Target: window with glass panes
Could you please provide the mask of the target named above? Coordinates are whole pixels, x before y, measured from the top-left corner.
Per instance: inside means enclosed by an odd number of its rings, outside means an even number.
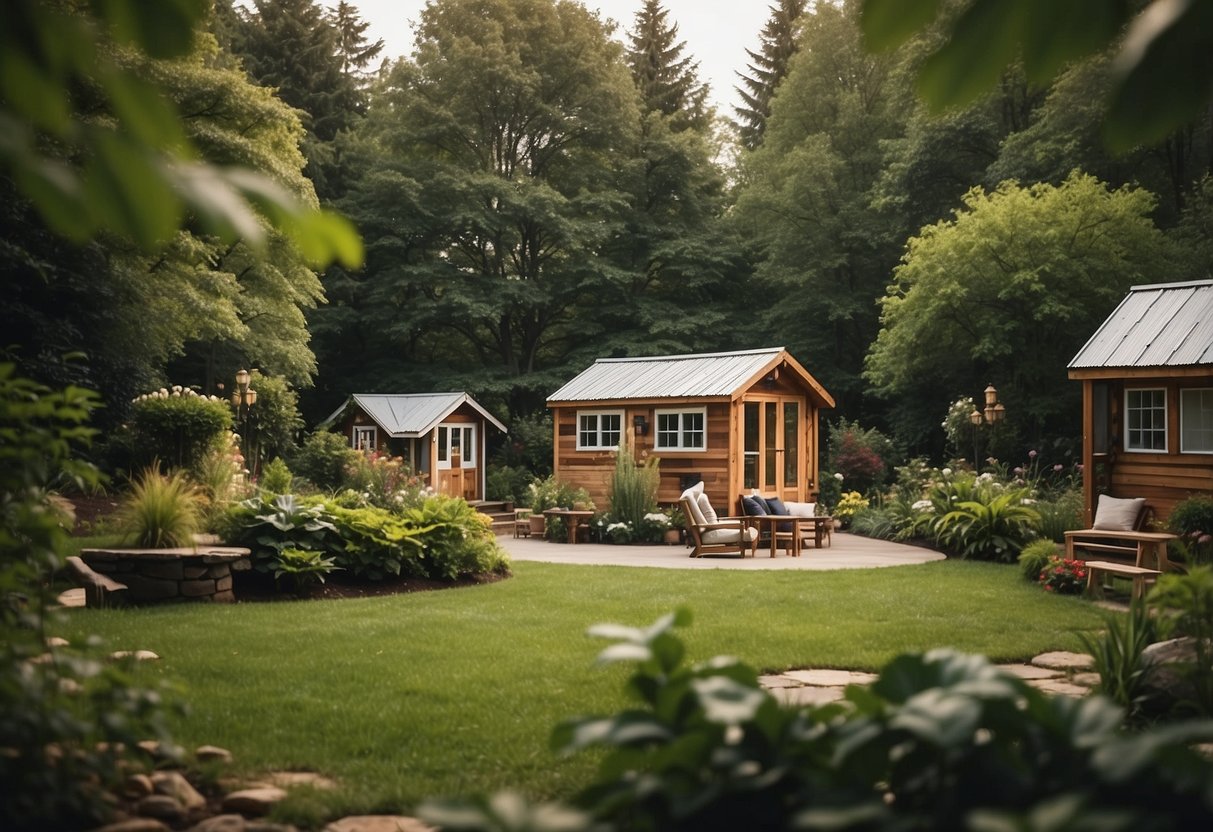
[[[656,411],[656,438],[655,447],[659,450],[704,450],[706,446],[706,408],[686,411]]]
[[[1167,447],[1166,389],[1126,389],[1125,412],[1126,433],[1125,438],[1125,449],[1129,451],[1165,451]]]
[[[578,450],[613,449],[620,444],[623,415],[622,411],[587,411],[578,414]]]
[[[1190,453],[1213,453],[1213,388],[1202,388],[1198,389],[1185,389],[1180,392],[1180,418],[1181,452]]]

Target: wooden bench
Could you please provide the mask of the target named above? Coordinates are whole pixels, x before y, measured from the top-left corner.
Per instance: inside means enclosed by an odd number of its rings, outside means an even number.
[[[72,556],[65,559],[68,565],[85,590],[86,606],[92,608],[101,608],[124,604],[128,593],[128,586],[92,569],[79,556]]]
[[[1093,595],[1102,596],[1104,588],[1104,576],[1119,576],[1132,580],[1131,599],[1138,600],[1144,597],[1146,582],[1153,583],[1162,572],[1158,570],[1105,561],[1087,561],[1085,565],[1088,573],[1087,580],[1087,593]]]
[[[1122,556],[1138,568],[1151,568],[1160,572],[1169,571],[1170,567],[1167,554],[1167,543],[1178,538],[1175,534],[1158,532],[1086,529],[1065,532],[1066,559],[1084,559],[1077,555],[1076,550],[1080,549],[1098,552],[1104,552]]]

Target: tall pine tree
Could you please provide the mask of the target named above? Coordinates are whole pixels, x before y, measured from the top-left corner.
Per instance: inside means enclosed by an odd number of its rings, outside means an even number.
[[[757,148],[762,142],[771,102],[777,88],[787,73],[790,60],[798,48],[796,36],[798,19],[804,12],[806,0],[779,0],[778,5],[770,7],[771,15],[761,33],[759,51],[746,50],[752,62],[748,65],[748,74],[737,73],[743,83],[735,88],[742,97],[743,106],[733,108],[738,117],[738,128],[742,145],[749,150]]]
[[[710,122],[710,112],[706,102],[709,87],[698,79],[698,62],[683,56],[686,44],[678,39],[678,25],[667,21],[668,13],[659,0],[645,0],[644,6],[636,13],[633,30],[629,34],[627,60],[647,111],[656,111],[672,118],[671,126],[677,130],[693,127],[703,130]]]

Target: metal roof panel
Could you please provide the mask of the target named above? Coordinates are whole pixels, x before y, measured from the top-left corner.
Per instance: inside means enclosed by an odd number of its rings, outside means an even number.
[[[738,352],[600,359],[547,398],[549,402],[665,398],[703,398],[731,396],[784,351],[782,347]]]
[[[1070,369],[1103,368],[1107,367],[1130,368],[1190,366],[1213,363],[1213,280],[1195,282],[1135,286],[1069,364]]]

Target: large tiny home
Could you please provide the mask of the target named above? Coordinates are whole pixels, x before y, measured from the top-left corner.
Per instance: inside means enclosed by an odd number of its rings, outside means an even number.
[[[607,508],[616,447],[628,443],[638,458],[660,457],[659,503],[675,503],[683,489],[702,479],[711,501],[725,513],[738,513],[740,496],[753,490],[795,501],[810,500],[818,488],[819,410],[835,406],[831,395],[782,347],[737,352],[600,359],[547,398],[554,422],[554,472],[558,478],[587,489],[599,509]]]
[[[1093,519],[1097,495],[1103,492],[1115,497],[1145,497],[1159,520],[1165,519],[1177,502],[1193,494],[1213,492],[1213,279],[1192,282],[1135,286],[1069,364],[1069,377],[1083,383],[1083,428],[1084,502],[1088,526]]]
[[[354,394],[322,423],[321,428],[335,423],[354,449],[380,451],[403,457],[414,471],[427,476],[429,483],[436,491],[474,501],[482,499],[485,493],[486,432],[491,429],[507,432],[506,427],[465,392],[423,394]]]

